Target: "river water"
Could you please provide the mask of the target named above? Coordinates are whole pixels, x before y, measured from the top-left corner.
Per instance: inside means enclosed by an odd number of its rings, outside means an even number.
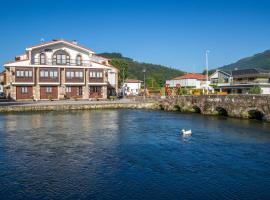
[[[101,110],[94,111],[54,112],[9,114],[0,115],[0,199],[109,199],[209,199],[270,199],[270,124],[254,121],[204,116],[195,114],[186,114],[169,112],[138,110]],[[181,137],[180,132],[181,128],[192,129],[193,134],[189,137]]]

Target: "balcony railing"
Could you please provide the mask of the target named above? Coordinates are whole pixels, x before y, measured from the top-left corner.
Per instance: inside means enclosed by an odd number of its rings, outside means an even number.
[[[60,65],[67,66],[90,66],[91,61],[89,60],[81,60],[79,61],[75,59],[67,59],[63,60],[51,59],[48,58],[44,60],[39,59],[35,59],[31,62],[35,65],[58,65],[62,66]]]
[[[244,80],[246,81],[233,81],[233,84],[270,84],[270,82],[266,80],[264,81],[248,81]]]

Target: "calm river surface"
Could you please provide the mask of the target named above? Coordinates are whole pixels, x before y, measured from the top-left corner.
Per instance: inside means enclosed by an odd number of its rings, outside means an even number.
[[[209,117],[193,114],[169,113],[157,111],[133,110],[103,110],[95,111],[28,113],[0,115],[0,199],[95,199],[210,199],[270,199],[270,124],[244,120]],[[179,134],[181,128],[192,129],[193,133],[191,137],[184,138]]]

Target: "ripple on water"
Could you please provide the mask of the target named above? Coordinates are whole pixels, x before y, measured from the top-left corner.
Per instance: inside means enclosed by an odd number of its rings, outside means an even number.
[[[139,110],[104,110],[96,111],[56,112],[0,115],[0,196],[4,199],[270,199],[270,173],[269,169],[270,159],[270,125],[251,121],[196,115]],[[183,137],[180,133],[181,128],[192,129],[193,134],[189,137]]]

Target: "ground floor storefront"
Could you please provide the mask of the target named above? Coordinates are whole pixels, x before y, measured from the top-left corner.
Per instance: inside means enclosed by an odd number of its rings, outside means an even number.
[[[107,85],[63,85],[65,86],[57,85],[39,85],[33,86],[22,85],[18,86],[13,86],[7,89],[6,88],[6,93],[11,99],[18,100],[51,100],[74,99],[107,99],[108,94],[106,94],[110,91],[108,90]]]
[[[16,86],[16,99],[32,99],[33,97],[33,87],[31,86]]]

